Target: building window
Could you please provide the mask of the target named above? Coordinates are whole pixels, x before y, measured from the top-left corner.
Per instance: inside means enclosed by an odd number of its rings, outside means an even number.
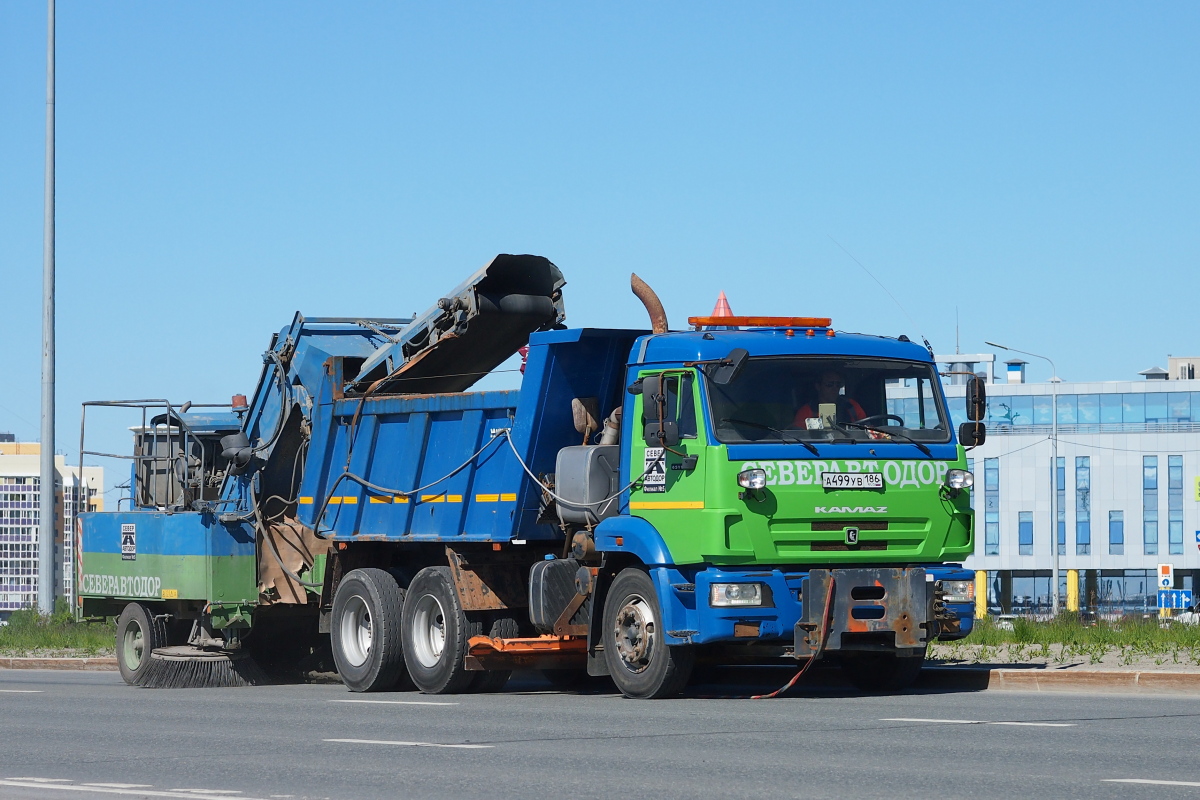
[[[1168,459],[1168,531],[1169,553],[1173,555],[1183,555],[1183,455],[1170,455]]]
[[[1143,533],[1144,555],[1157,555],[1159,534],[1158,529],[1158,456],[1143,456]]]
[[[1066,457],[1057,457],[1055,470],[1057,546],[1059,555],[1065,555],[1066,546]]]
[[[999,464],[997,458],[986,458],[984,462],[985,516],[985,555],[999,555]]]
[[[1090,456],[1079,456],[1075,458],[1076,498],[1076,539],[1077,555],[1090,555],[1090,533]]]
[[[1034,537],[1033,524],[1033,514],[1029,511],[1018,512],[1018,533],[1019,555],[1033,555],[1033,541]]]
[[[1124,555],[1124,528],[1123,511],[1109,511],[1109,555]]]

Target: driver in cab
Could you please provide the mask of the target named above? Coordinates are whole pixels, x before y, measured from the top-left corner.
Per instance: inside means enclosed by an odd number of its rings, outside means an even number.
[[[841,374],[833,370],[820,373],[815,383],[816,402],[803,405],[797,412],[791,427],[802,430],[808,427],[807,420],[819,418],[819,405],[824,404],[835,404],[837,410],[836,421],[841,422],[858,422],[867,416],[861,405],[857,401],[843,395],[844,381]]]

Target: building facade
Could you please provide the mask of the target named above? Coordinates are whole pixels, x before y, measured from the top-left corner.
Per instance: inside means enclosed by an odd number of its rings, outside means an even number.
[[[18,442],[9,434],[0,434],[0,618],[6,618],[12,611],[36,605],[38,592],[39,540],[40,444]],[[103,467],[84,467],[81,475],[78,466],[66,466],[64,457],[56,455],[55,526],[55,594],[74,602],[75,554],[75,517],[83,510],[103,510]]]
[[[1053,549],[1059,550],[1059,595],[1065,607],[1098,613],[1153,613],[1157,606],[1156,565],[1173,564],[1176,589],[1200,589],[1200,384],[1191,359],[1171,359],[1170,370],[1146,369],[1140,381],[1025,383],[1024,361],[1009,361],[1007,370],[988,384],[987,443],[967,453],[975,477],[976,549],[965,565],[977,571],[987,589],[986,606],[991,613],[1045,613],[1051,609]],[[965,420],[965,381],[946,376],[945,388],[955,426]],[[938,357],[943,371],[976,372],[983,356]],[[952,359],[965,370],[947,370]]]

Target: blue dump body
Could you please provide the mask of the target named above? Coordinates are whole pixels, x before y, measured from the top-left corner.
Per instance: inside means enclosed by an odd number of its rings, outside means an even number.
[[[532,334],[521,390],[352,399],[338,398],[339,376],[335,372],[323,380],[313,412],[313,436],[299,499],[299,520],[333,540],[480,542],[551,539],[562,536],[556,525],[537,523],[542,494],[514,456],[514,448],[536,475],[552,475],[560,448],[583,443],[572,422],[571,398],[596,397],[605,411],[621,404],[625,360],[640,331],[573,329]],[[353,444],[347,462],[347,445],[353,429]]]

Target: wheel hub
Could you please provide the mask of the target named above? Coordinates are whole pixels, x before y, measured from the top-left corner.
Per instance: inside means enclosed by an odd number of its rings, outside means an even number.
[[[340,632],[343,654],[350,664],[357,667],[363,665],[369,657],[373,638],[373,624],[369,608],[362,597],[354,596],[347,602],[345,611],[342,617]]]
[[[127,624],[122,637],[125,664],[130,668],[136,670],[140,665],[144,655],[145,641],[144,633],[140,624],[135,621],[131,621]]]
[[[640,672],[648,667],[654,650],[656,638],[656,623],[650,604],[641,596],[633,596],[617,613],[615,623],[615,640],[618,653],[626,667],[632,672]]]
[[[426,594],[419,599],[415,607],[411,623],[414,654],[423,667],[434,668],[440,660],[445,644],[446,635],[444,610],[439,600],[431,594]]]

